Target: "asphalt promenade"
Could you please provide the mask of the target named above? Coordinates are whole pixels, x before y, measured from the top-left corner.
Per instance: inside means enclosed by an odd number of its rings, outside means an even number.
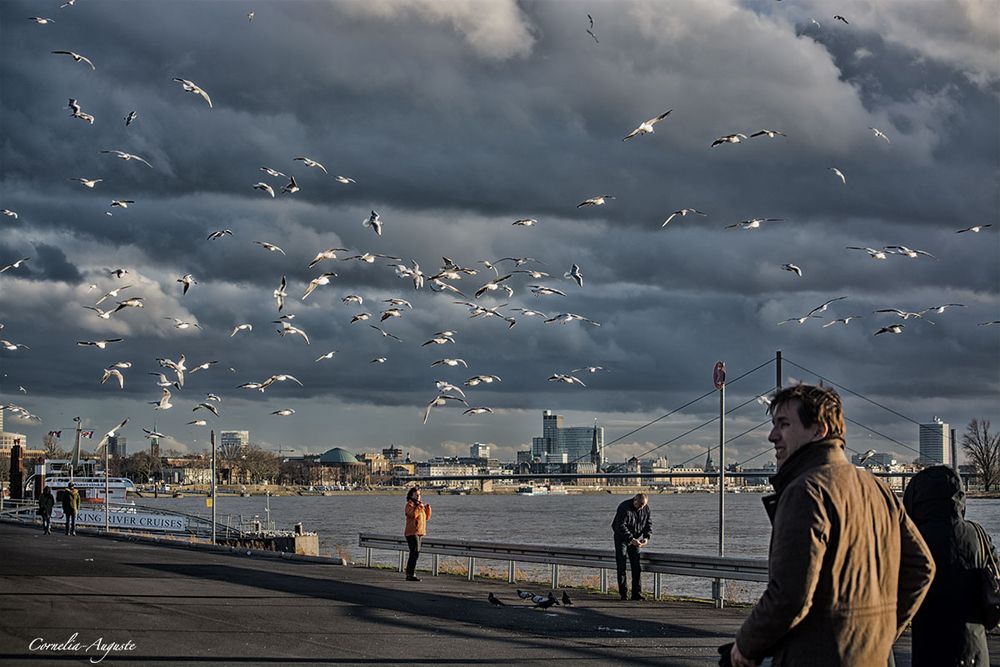
[[[502,582],[424,575],[421,582],[407,582],[393,571],[150,545],[90,534],[68,537],[58,532],[45,536],[36,528],[0,522],[0,665],[112,664],[117,665],[552,665],[717,665],[717,646],[731,639],[748,609],[715,610],[711,605],[688,602],[619,602],[616,597],[569,591],[576,604],[542,611],[518,599],[514,587]],[[897,666],[909,665],[907,639],[897,644]],[[486,602],[489,591],[508,604],[500,609]]]

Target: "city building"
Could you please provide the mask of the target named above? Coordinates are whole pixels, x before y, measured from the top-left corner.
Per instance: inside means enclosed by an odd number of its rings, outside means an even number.
[[[563,417],[546,410],[543,413],[543,428],[542,437],[533,437],[531,453],[533,461],[549,462],[554,454],[558,461],[564,453],[568,463],[583,462],[591,462],[600,467],[606,462],[604,452],[604,429],[595,424],[591,427],[563,427]]]
[[[368,465],[359,461],[352,453],[342,448],[334,447],[320,455],[317,462],[322,470],[322,477],[323,483],[331,482],[345,484],[367,483],[369,479]]]
[[[423,463],[416,463],[415,472],[417,476],[435,477],[452,476],[470,476],[478,474],[477,466],[467,463],[456,457],[435,457]],[[443,486],[455,487],[466,486],[467,482],[459,480],[450,480],[441,482]]]
[[[395,446],[391,446],[388,448],[382,449],[382,455],[391,462],[396,463],[403,460],[403,450]]]
[[[531,450],[520,450],[516,452],[516,464],[520,464],[525,463],[530,464],[532,461],[532,454]]]
[[[107,445],[109,457],[127,458],[127,440],[125,436],[117,435],[119,436],[109,436]]]
[[[219,432],[218,446],[220,451],[232,454],[245,451],[250,442],[249,435],[249,431],[243,430],[224,430]]]
[[[918,463],[924,466],[943,465],[952,465],[950,434],[949,425],[936,416],[931,423],[923,423],[919,425],[919,456]]]
[[[489,459],[490,451],[490,446],[482,443],[473,443],[470,447],[470,458],[477,459]]]

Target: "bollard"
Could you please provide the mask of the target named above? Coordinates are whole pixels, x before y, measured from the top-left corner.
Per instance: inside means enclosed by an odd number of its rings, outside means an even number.
[[[654,573],[654,591],[653,595],[655,600],[660,600],[662,592],[662,588],[661,573]]]
[[[399,550],[398,567],[398,572],[404,572],[404,552]]]
[[[371,569],[372,565],[372,550],[369,546],[366,550],[366,567]]]
[[[438,576],[439,572],[439,555],[435,553],[432,557],[432,576]]]
[[[558,564],[551,564],[551,586],[553,590],[558,589],[559,585],[559,568]]]
[[[468,559],[468,580],[473,582],[475,575],[475,569],[476,565],[474,556]]]
[[[516,565],[515,561],[511,560],[508,563],[508,583],[512,584],[516,583]]]

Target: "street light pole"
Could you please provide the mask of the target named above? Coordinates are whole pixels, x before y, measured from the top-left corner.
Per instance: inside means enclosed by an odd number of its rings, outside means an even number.
[[[110,443],[106,441],[104,445],[105,487],[104,503],[105,509],[105,532],[109,533],[110,516],[109,515],[109,484],[110,464],[109,453]]]
[[[211,454],[211,494],[212,516],[212,544],[216,545],[216,442],[214,429],[210,431]]]

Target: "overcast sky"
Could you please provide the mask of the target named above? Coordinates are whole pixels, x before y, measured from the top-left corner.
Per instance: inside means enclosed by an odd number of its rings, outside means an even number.
[[[130,452],[142,447],[142,426],[167,433],[163,447],[198,452],[208,444],[208,429],[186,424],[202,417],[215,429],[245,429],[268,448],[377,450],[395,443],[416,458],[467,453],[470,442],[490,443],[497,456],[510,459],[540,433],[543,408],[564,414],[568,425],[602,424],[608,443],[712,391],[712,365],[724,359],[731,379],[765,365],[727,388],[728,405],[730,438],[767,420],[755,396],[774,390],[776,349],[784,353],[783,382],[828,380],[847,388],[848,446],[916,458],[917,423],[939,416],[959,430],[974,416],[1000,422],[1000,325],[981,325],[1000,318],[1000,33],[994,0],[599,2],[375,0],[344,2],[200,2],[6,1],[0,4],[0,206],[19,214],[0,218],[0,265],[31,259],[0,274],[0,337],[31,349],[0,350],[0,398],[42,418],[37,424],[6,417],[6,430],[25,433],[34,447],[48,430],[72,428],[74,415],[101,434],[126,416]],[[689,432],[719,412],[713,394],[608,448],[612,461],[647,452],[700,463],[718,436],[717,423]],[[479,273],[448,282],[468,296],[418,289],[380,257],[372,265],[344,258],[366,252],[395,256],[432,277],[446,257]],[[438,408],[420,423],[438,379],[460,384],[475,374],[496,374],[503,381],[465,388],[469,406],[491,407],[493,414],[464,415],[461,403]],[[217,360],[172,393],[173,409],[156,411],[158,359],[183,355],[189,367]],[[472,298],[484,283],[516,267],[503,257],[534,258],[521,266],[550,276],[511,275],[512,297],[498,290]],[[277,335],[275,287],[287,275],[287,313],[310,338]],[[742,461],[769,449],[764,426],[730,443],[727,458]],[[145,304],[102,319],[82,307],[126,284],[100,307],[138,296]],[[845,246],[880,248],[894,244],[932,254],[879,260]],[[390,298],[407,299],[414,307],[380,324],[401,343],[372,330]],[[596,322],[545,323],[513,308],[582,315]],[[276,382],[263,393],[236,386],[284,372],[304,383]],[[717,137],[766,129],[785,133],[710,147]],[[125,387],[100,383],[103,368],[126,360]],[[576,373],[587,387],[547,381],[550,375],[588,366],[607,370]],[[456,301],[479,302],[517,320],[476,317]],[[622,141],[639,123],[669,110],[653,133]],[[919,311],[949,303],[964,304],[906,320],[876,309]],[[221,397],[220,416],[192,410],[210,391]],[[338,274],[303,301],[306,285],[325,270]],[[456,331],[454,345],[420,345],[442,329]],[[299,192],[281,193],[289,178],[267,176],[262,165],[295,177]],[[726,228],[751,218],[781,218],[755,229]],[[309,260],[326,248],[348,249],[310,269]],[[840,296],[817,318],[782,324]],[[362,224],[373,209],[382,217],[382,236]],[[186,92],[174,77],[194,81],[212,100]],[[584,198],[613,194],[604,206],[576,207]],[[103,351],[76,342],[122,337]],[[563,276],[575,263],[583,271],[583,287]],[[430,366],[441,358],[462,358],[469,367]],[[661,228],[670,213],[686,207],[708,214],[679,216]],[[556,288],[566,295],[532,295],[531,284]],[[149,161],[122,160],[101,150],[121,150]],[[889,324],[904,324],[902,334],[873,335]],[[186,273],[197,281],[185,295],[177,279]],[[52,50],[72,51],[92,60],[92,67]],[[94,122],[72,117],[70,97]],[[322,163],[329,173],[292,159],[304,156]],[[362,305],[341,302],[348,293],[363,296]],[[102,179],[92,190],[72,178]],[[270,252],[253,241],[277,244],[285,253]],[[172,317],[201,325],[177,330]],[[275,198],[252,185],[273,185]],[[229,336],[240,322],[254,329]],[[955,231],[986,223],[981,233]]]

